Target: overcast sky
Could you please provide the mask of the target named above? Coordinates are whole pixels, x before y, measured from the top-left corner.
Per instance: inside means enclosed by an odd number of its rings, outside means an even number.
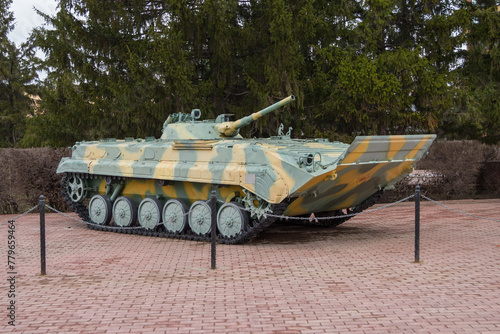
[[[57,0],[14,0],[9,10],[14,13],[15,22],[14,20],[15,26],[14,30],[10,32],[9,39],[15,43],[19,47],[22,43],[26,41],[32,29],[43,24],[44,22],[42,18],[35,12],[34,7],[44,13],[52,15],[56,13]]]

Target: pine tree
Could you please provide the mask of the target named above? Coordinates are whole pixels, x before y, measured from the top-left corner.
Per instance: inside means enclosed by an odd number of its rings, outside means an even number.
[[[346,23],[349,29],[347,45],[329,45],[330,52],[322,52],[321,62],[337,62],[330,73],[332,89],[330,99],[331,115],[324,115],[323,119],[330,124],[338,124],[337,128],[346,128],[348,134],[364,133],[369,134],[401,134],[414,131],[436,131],[443,111],[451,107],[453,100],[453,76],[449,69],[455,65],[458,58],[457,48],[463,43],[466,23],[461,9],[452,1],[433,2],[417,0],[396,0],[390,1],[375,0],[364,2],[352,12]]]
[[[159,135],[164,120],[169,113],[201,108],[204,118],[213,118],[220,113],[232,113],[239,118],[292,94],[298,98],[296,102],[248,127],[243,133],[253,135],[274,135],[280,122],[295,129],[294,136],[324,136],[334,139],[348,140],[359,134],[381,134],[437,131],[456,115],[449,113],[460,88],[460,53],[469,25],[467,10],[459,0],[434,1],[422,0],[372,0],[361,2],[353,0],[330,1],[322,0],[244,0],[133,0],[118,2],[104,2],[96,0],[61,0],[58,14],[44,17],[53,28],[42,27],[33,34],[34,43],[47,54],[42,64],[48,73],[42,93],[43,116],[30,119],[25,143],[49,145],[69,145],[76,140],[114,137]]]
[[[214,108],[225,109],[224,97],[226,88],[234,78],[231,74],[230,64],[232,29],[237,23],[230,3],[223,1],[153,1],[141,0],[116,3],[93,0],[81,1],[61,0],[59,12],[53,17],[41,14],[54,29],[40,28],[34,34],[35,45],[45,52],[46,58],[41,64],[48,72],[43,91],[42,106],[46,112],[44,116],[31,122],[30,129],[32,144],[67,145],[76,140],[131,136],[140,137],[160,134],[161,126],[169,113],[190,110],[196,107],[213,114]]]
[[[32,113],[32,102],[29,95],[35,91],[30,84],[36,74],[24,60],[29,58],[30,52],[29,48],[24,46],[19,50],[14,43],[9,40],[7,35],[13,28],[13,14],[9,10],[12,0],[0,0],[0,147],[17,147],[24,134],[26,117]]]
[[[466,135],[468,138],[479,139],[487,143],[500,143],[500,137],[500,28],[500,9],[496,1],[490,0],[477,0],[469,6],[471,16],[470,25],[467,41],[467,56],[461,69],[462,100],[461,104],[457,106],[456,113],[462,116],[460,124],[454,123],[447,130],[453,135],[457,136],[457,132],[462,136]]]

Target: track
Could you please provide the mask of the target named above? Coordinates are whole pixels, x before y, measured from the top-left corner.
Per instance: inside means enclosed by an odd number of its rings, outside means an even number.
[[[162,224],[153,229],[147,229],[140,227],[123,227],[108,225],[100,225],[93,223],[89,217],[87,206],[82,202],[75,202],[71,200],[67,190],[68,178],[69,174],[64,174],[62,181],[62,193],[65,199],[82,220],[86,222],[89,228],[96,230],[102,231],[150,236],[201,241],[210,241],[210,232],[206,235],[198,235],[194,233],[188,228],[185,232],[177,233],[167,231]],[[267,218],[263,217],[258,220],[251,220],[245,230],[232,237],[225,237],[219,234],[217,242],[224,244],[238,244],[248,242],[278,219],[279,218],[268,216]],[[287,203],[281,203],[270,206],[272,215],[281,215],[287,207]],[[87,174],[75,174],[84,179],[91,177]]]

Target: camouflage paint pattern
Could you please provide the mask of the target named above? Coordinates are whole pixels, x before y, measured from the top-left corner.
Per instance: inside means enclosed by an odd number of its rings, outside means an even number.
[[[283,203],[287,205],[284,215],[293,216],[327,212],[356,206],[380,190],[387,189],[411,171],[413,163],[426,153],[436,136],[431,135],[381,136],[357,137],[351,145],[320,139],[291,139],[289,133],[265,139],[243,139],[238,133],[239,129],[278,108],[293,101],[295,97],[291,96],[260,111],[233,122],[229,121],[229,115],[219,115],[216,120],[199,120],[201,113],[196,109],[190,114],[171,114],[165,122],[161,138],[134,139],[129,137],[124,140],[109,139],[96,142],[77,142],[73,147],[72,157],[62,159],[57,169],[58,173],[78,173],[87,175],[83,179],[84,196],[79,196],[78,201],[98,194],[105,195],[113,202],[119,195],[131,197],[136,203],[147,197],[155,197],[161,200],[178,199],[189,205],[199,200],[207,200],[214,188],[219,199],[227,202],[237,200],[260,210],[262,203],[274,204]]]
[[[355,206],[381,189],[387,189],[411,171],[413,163],[422,157],[435,139],[435,135],[381,136],[357,137],[351,145],[323,140],[290,139],[286,136],[278,136],[267,139],[244,139],[237,135],[230,139],[218,131],[221,123],[191,120],[183,123],[166,124],[164,139],[148,139],[105,140],[97,142],[78,142],[73,147],[72,157],[63,159],[58,168],[57,173],[83,173],[93,175],[93,179],[87,180],[88,198],[97,193],[106,194],[105,176],[127,177],[122,195],[133,197],[138,202],[145,197],[159,197],[165,200],[173,198],[182,199],[188,204],[209,198],[211,191],[214,187],[220,200],[229,201],[235,197],[243,197],[243,188],[270,203],[280,203],[287,199],[290,203],[284,214],[292,216],[328,211]],[[154,180],[167,180],[163,186]]]

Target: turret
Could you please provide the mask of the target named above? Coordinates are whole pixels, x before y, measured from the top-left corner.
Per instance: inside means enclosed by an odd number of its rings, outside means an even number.
[[[198,121],[201,115],[200,110],[195,109],[189,114],[181,112],[169,115],[168,119],[164,122],[163,129],[163,133],[160,139],[169,140],[190,140],[195,139],[208,140],[219,139],[222,137],[242,137],[238,134],[239,129],[250,124],[263,116],[268,114],[276,109],[285,105],[295,100],[295,97],[292,95],[266,108],[235,121],[229,121],[229,114],[222,114],[218,116],[216,120],[208,120]]]
[[[273,111],[295,100],[295,97],[292,95],[272,105],[250,115],[242,118],[235,121],[224,122],[217,125],[217,129],[221,135],[228,137],[232,137],[238,135],[239,129],[250,124],[263,116],[268,114]]]

